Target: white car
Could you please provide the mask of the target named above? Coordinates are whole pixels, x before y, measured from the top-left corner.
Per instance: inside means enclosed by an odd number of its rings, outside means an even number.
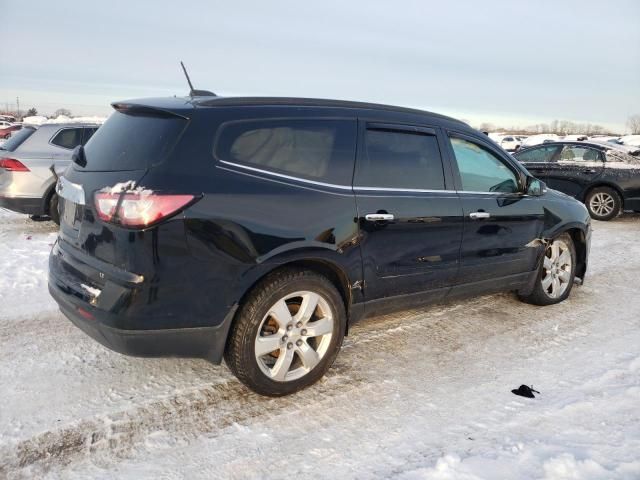
[[[501,147],[507,151],[512,152],[517,150],[520,148],[521,144],[520,140],[514,136],[504,136],[497,142]]]

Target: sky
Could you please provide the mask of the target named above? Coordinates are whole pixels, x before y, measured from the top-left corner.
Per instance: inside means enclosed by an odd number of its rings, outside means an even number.
[[[0,108],[14,107],[19,96],[21,110],[35,106],[44,115],[64,107],[79,115],[107,115],[112,101],[140,97],[184,95],[189,91],[178,61],[184,60],[196,88],[212,90],[220,95],[287,96],[347,99],[421,108],[463,119],[477,126],[483,121],[504,126],[525,126],[555,119],[596,123],[623,133],[627,116],[640,113],[640,0],[527,1],[343,1],[325,0],[313,2],[289,1],[175,1],[0,0]]]

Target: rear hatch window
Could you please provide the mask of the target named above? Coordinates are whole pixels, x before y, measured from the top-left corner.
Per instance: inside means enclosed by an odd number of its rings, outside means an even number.
[[[92,137],[85,147],[86,165],[81,171],[123,171],[144,170],[163,161],[175,145],[187,123],[186,119],[162,112],[149,109],[115,111]]]
[[[0,146],[0,150],[8,151],[12,152],[16,150],[22,143],[34,133],[36,129],[31,127],[25,127],[13,134],[5,143]]]

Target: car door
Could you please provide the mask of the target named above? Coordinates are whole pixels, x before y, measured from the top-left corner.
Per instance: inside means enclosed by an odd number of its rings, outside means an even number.
[[[485,140],[462,133],[449,132],[448,150],[451,155],[457,190],[461,199],[464,218],[463,237],[461,247],[461,265],[458,283],[470,283],[485,282],[489,285],[502,285],[521,281],[525,273],[535,270],[538,250],[532,247],[543,231],[544,213],[543,204],[539,197],[534,197],[524,194],[524,173],[513,161]]]
[[[361,121],[359,128],[359,143],[354,184],[360,230],[366,300],[370,301],[387,297],[409,296],[417,301],[443,297],[456,279],[459,263],[459,251],[462,234],[462,210],[460,200],[453,189],[450,167],[442,159],[443,142],[444,138],[437,128],[421,125],[403,125]]]
[[[565,144],[548,165],[546,178],[544,180],[549,187],[557,190],[582,200],[586,189],[604,172],[604,155],[601,150],[586,145],[572,144]]]
[[[561,148],[561,145],[545,144],[518,152],[513,155],[531,174],[537,178],[546,182],[547,173],[550,163],[557,153]]]

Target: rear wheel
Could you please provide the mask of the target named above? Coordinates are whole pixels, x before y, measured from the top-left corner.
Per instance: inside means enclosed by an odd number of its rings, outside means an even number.
[[[225,353],[226,363],[239,380],[256,392],[264,395],[279,396],[293,393],[314,383],[322,377],[334,361],[341,346],[346,326],[346,316],[342,298],[331,282],[323,276],[308,270],[287,269],[270,276],[256,287],[242,307],[232,328]]]
[[[620,197],[616,191],[608,187],[597,187],[590,191],[586,196],[585,203],[589,212],[591,217],[597,220],[606,221],[610,220],[617,216],[621,211],[622,203]]]
[[[519,297],[525,302],[544,306],[559,303],[565,300],[569,295],[575,279],[576,259],[575,247],[572,238],[567,234],[562,234],[547,245],[543,259],[533,291],[528,295]]]
[[[59,199],[58,195],[54,192],[51,197],[49,204],[48,210],[50,218],[54,222],[58,225],[60,224],[59,205]]]

